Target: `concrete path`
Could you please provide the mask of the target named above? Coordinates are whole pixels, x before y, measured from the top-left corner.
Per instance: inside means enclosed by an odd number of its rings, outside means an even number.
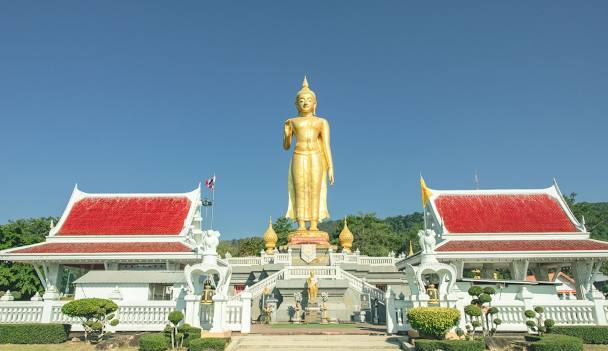
[[[271,350],[294,351],[306,350],[319,351],[329,350],[333,351],[384,350],[400,350],[400,341],[404,337],[397,337],[374,335],[260,335],[252,334],[243,336],[233,336],[227,351],[256,351]]]

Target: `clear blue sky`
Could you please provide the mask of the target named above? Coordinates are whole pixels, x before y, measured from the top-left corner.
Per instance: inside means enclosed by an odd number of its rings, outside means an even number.
[[[548,187],[555,176],[563,192],[578,192],[580,201],[608,201],[607,125],[608,113],[608,1],[556,1],[529,2],[377,1],[2,1],[0,9],[0,224],[14,218],[61,215],[75,182],[86,192],[182,192],[194,189],[201,178],[217,173],[216,225],[227,239],[263,233],[269,216],[277,217],[286,210],[289,152],[282,150],[282,122],[296,113],[293,102],[305,72],[319,99],[317,112],[331,123],[336,182],[329,194],[329,206],[333,219],[357,212],[375,212],[381,216],[410,213],[420,208],[418,176],[422,172],[430,187],[449,189],[474,188],[474,169],[479,169],[481,188]]]

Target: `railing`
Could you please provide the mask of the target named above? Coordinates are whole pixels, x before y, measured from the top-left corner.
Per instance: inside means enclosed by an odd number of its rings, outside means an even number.
[[[43,309],[43,302],[23,301],[11,301],[9,302],[4,302],[0,303],[0,323],[36,323],[42,319]]]
[[[225,316],[226,324],[229,330],[234,331],[241,331],[243,305],[240,299],[235,299],[227,301],[226,308]]]
[[[376,300],[380,303],[385,304],[385,293],[381,290],[376,287],[349,273],[345,271],[338,267],[338,279],[346,279],[349,283],[350,286],[354,288],[358,292],[364,294],[368,294],[371,298]]]
[[[330,253],[330,261],[332,266],[340,265],[344,263],[354,263],[363,265],[382,266],[395,266],[395,263],[400,259],[391,256],[381,257],[377,257],[363,256],[356,253],[352,254],[342,253]]]
[[[544,306],[544,315],[545,319],[553,319],[559,325],[572,325],[591,324],[595,324],[596,319],[594,315],[594,303],[587,301],[572,301],[568,303],[558,305]]]
[[[63,323],[75,325],[75,330],[79,329],[81,323],[80,319],[67,316],[61,312],[61,308],[67,301],[46,300],[48,301],[0,301],[0,323]],[[116,331],[162,331],[167,321],[168,314],[176,308],[176,301],[148,301],[135,303],[123,302],[118,301],[119,308],[116,313],[116,317],[120,322],[115,328]]]
[[[261,265],[262,263],[262,257],[231,257],[224,259],[231,265]]]
[[[116,315],[120,322],[117,327],[117,331],[148,330],[162,330],[167,323],[169,313],[176,309],[176,305],[175,301],[148,301],[144,303],[120,303]]]
[[[316,277],[320,279],[341,279],[338,275],[339,267],[325,266],[290,266],[286,268],[286,272],[285,279],[297,279],[308,278],[312,271]]]
[[[261,295],[267,288],[270,292],[276,285],[277,280],[284,278],[286,269],[283,269],[279,271],[272,274],[245,289],[252,294],[252,298],[255,298]],[[242,290],[237,294],[231,297],[230,300],[235,300],[239,298],[239,296],[246,290]]]

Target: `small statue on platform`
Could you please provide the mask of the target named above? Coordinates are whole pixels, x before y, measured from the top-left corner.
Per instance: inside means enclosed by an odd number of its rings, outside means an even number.
[[[417,233],[420,239],[420,246],[423,254],[430,254],[435,253],[436,239],[435,240],[436,233],[432,230],[427,230],[421,230]]]
[[[321,294],[322,302],[321,308],[322,312],[321,322],[322,324],[326,324],[329,322],[328,313],[327,300],[328,302],[328,293],[326,292],[324,292]]]
[[[310,275],[307,279],[308,299],[309,303],[316,303],[317,301],[318,287],[318,280],[315,276],[313,270],[312,272],[311,270]]]
[[[300,323],[301,321],[301,303],[302,297],[301,293],[297,292],[295,292],[294,295],[295,305],[294,310],[295,308],[295,313],[293,322],[296,323]]]
[[[271,322],[273,309],[271,305],[267,303],[263,309],[263,313],[261,322],[265,324],[270,324]]]

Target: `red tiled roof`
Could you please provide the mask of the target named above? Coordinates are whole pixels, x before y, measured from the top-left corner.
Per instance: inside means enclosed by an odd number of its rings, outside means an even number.
[[[445,194],[437,197],[434,202],[446,228],[451,233],[526,233],[557,232],[576,232],[577,230],[556,199],[544,194],[518,194],[508,195],[504,194],[486,195],[452,195]]]
[[[487,241],[465,240],[453,240],[437,247],[436,251],[441,252],[485,252],[508,251],[584,251],[598,250],[608,251],[608,242],[599,242],[591,240],[493,240]]]
[[[83,254],[110,253],[170,253],[193,252],[188,246],[178,242],[127,242],[123,243],[47,243],[40,245],[27,248],[19,249],[9,252],[13,254],[57,253],[74,254],[85,253]]]
[[[190,199],[184,197],[87,197],[75,203],[72,207],[65,221],[59,230],[58,235],[127,235],[131,234],[162,235],[175,235],[180,233],[182,229],[191,205]]]

